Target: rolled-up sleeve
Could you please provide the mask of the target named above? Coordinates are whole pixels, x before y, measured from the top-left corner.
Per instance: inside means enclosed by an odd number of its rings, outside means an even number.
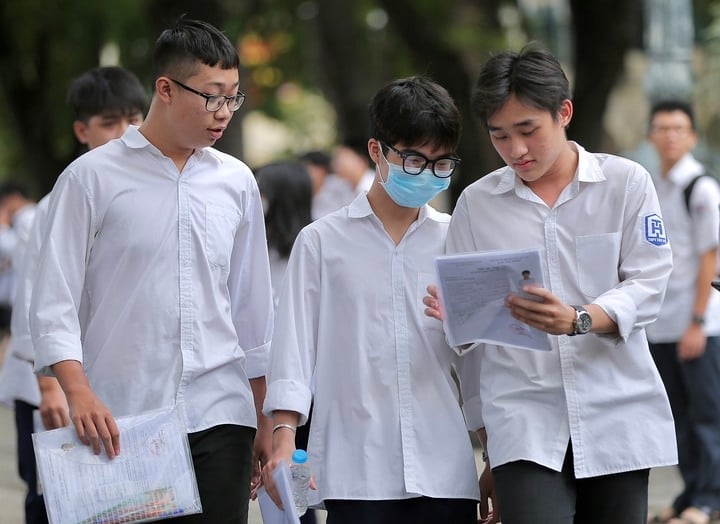
[[[249,379],[261,377],[267,374],[270,344],[273,331],[273,316],[274,316],[264,220],[259,192],[253,183],[245,194],[246,213],[243,217],[241,226],[236,234],[228,279],[233,323],[238,337],[238,342],[245,355],[245,369]]]
[[[318,252],[311,244],[307,234],[304,230],[298,237],[291,253],[283,286],[281,291],[277,314],[277,328],[272,341],[268,387],[264,407],[265,414],[271,416],[273,411],[280,410],[294,411],[301,414],[300,425],[304,424],[307,420],[312,398],[311,381],[315,366],[319,311],[320,269]]]
[[[618,327],[618,334],[625,342],[633,330],[643,328],[655,321],[663,301],[666,287],[672,268],[672,253],[664,226],[657,196],[650,176],[638,168],[638,172],[631,178],[627,188],[624,228],[618,269],[620,282],[617,286],[596,298],[593,303],[599,305],[614,320]]]
[[[64,360],[83,361],[80,324],[78,314],[83,287],[86,262],[92,240],[94,214],[88,189],[78,182],[71,171],[66,171],[60,177],[51,195],[47,222],[38,261],[28,315],[31,336],[35,352],[35,371],[40,374],[52,376],[51,365]]]

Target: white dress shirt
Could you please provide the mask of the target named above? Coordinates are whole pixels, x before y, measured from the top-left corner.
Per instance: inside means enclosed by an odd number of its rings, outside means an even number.
[[[568,305],[598,304],[618,325],[617,335],[548,336],[552,351],[542,352],[482,344],[464,356],[476,369],[472,375],[469,362],[460,367],[464,386],[479,379],[481,394],[464,391],[466,417],[473,428],[485,427],[488,435],[488,451],[493,468],[511,461],[528,460],[560,472],[571,439],[577,479],[677,463],[673,420],[665,391],[648,348],[644,328],[656,318],[672,266],[670,247],[663,235],[658,201],[649,175],[641,166],[628,160],[606,154],[590,154],[575,143],[580,157],[576,175],[551,209],[506,166],[467,187],[458,201],[449,230],[447,251],[451,253],[490,250],[539,248],[542,260],[545,286]]]
[[[275,409],[299,412],[304,425],[311,402],[311,380],[315,377],[313,410],[308,449],[309,461],[319,488],[309,494],[315,504],[326,499],[385,500],[420,496],[477,499],[479,495],[473,451],[450,371],[459,358],[445,343],[441,322],[424,315],[422,300],[428,284],[434,282],[433,258],[442,253],[449,217],[426,205],[397,246],[370,207],[366,194],[361,194],[348,206],[313,223],[301,231],[291,255],[279,303],[264,410],[269,416]]]
[[[210,147],[197,150],[188,160],[182,172],[133,126],[120,138],[84,154],[64,171],[52,192],[48,220],[31,301],[30,324],[36,356],[36,370],[47,374],[51,365],[65,359],[82,362],[92,388],[116,417],[177,404],[184,406],[189,433],[226,423],[256,427],[256,414],[248,378],[265,376],[273,319],[273,312],[263,214],[255,178],[245,164]]]
[[[718,246],[718,235],[720,231],[720,188],[715,180],[709,176],[701,177],[693,188],[689,204],[693,215],[691,220],[684,198],[684,189],[694,177],[704,172],[703,166],[689,152],[669,171],[667,179],[653,174],[653,179],[660,203],[667,230],[673,249],[673,266],[664,301],[656,322],[647,328],[648,340],[659,343],[679,341],[690,324],[694,310],[700,255]],[[703,330],[707,336],[720,336],[720,293],[711,289],[704,317],[706,321]]]
[[[27,318],[29,299],[27,291],[31,286],[34,273],[36,251],[33,255],[35,240],[35,218],[46,210],[47,206],[42,200],[37,204],[28,204],[19,211],[13,219],[13,228],[16,234],[16,243],[12,258],[14,278],[14,288],[10,329],[11,333],[7,348],[6,357],[0,373],[0,402],[12,407],[15,400],[20,400],[35,406],[40,404],[40,393],[33,367],[33,355]]]

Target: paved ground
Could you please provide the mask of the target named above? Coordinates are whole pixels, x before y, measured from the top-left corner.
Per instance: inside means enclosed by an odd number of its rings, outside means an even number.
[[[22,506],[24,494],[24,486],[18,476],[15,459],[15,426],[12,411],[0,405],[0,524],[20,524],[24,523]],[[660,468],[651,472],[650,493],[650,512],[656,511],[665,505],[679,489],[680,483],[676,468]],[[251,502],[250,524],[261,524],[262,520],[256,502]],[[324,523],[324,517],[323,512],[318,512],[320,524]],[[0,347],[0,366],[2,362],[2,352]],[[478,465],[482,461],[478,457]]]

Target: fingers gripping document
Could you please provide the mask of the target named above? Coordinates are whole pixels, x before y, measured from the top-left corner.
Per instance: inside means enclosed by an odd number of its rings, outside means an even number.
[[[441,300],[445,313],[444,326],[448,341],[454,348],[471,343],[482,342],[518,348],[549,351],[550,347],[547,334],[513,318],[505,303],[508,295],[513,294],[533,300],[533,295],[523,294],[523,286],[543,286],[543,273],[539,251],[534,249],[513,251],[493,251],[441,256],[436,258],[435,263]]]
[[[259,488],[258,493],[258,500],[264,524],[299,524],[300,522],[293,500],[289,469],[286,464],[282,463],[273,471],[273,477],[281,499],[284,509],[278,508],[267,493],[264,486]]]
[[[176,409],[151,411],[135,416],[118,418],[122,447],[121,454],[110,461],[105,454],[94,455],[91,448],[80,443],[72,426],[33,434],[33,440],[40,479],[44,488],[44,494],[50,524],[61,523],[127,523],[144,522],[202,512],[184,421]]]

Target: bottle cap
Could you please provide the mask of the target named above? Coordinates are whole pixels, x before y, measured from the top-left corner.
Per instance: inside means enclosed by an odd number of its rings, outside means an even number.
[[[295,463],[302,464],[306,462],[307,462],[307,454],[305,450],[299,449],[297,449],[293,452],[292,457],[292,462]]]

